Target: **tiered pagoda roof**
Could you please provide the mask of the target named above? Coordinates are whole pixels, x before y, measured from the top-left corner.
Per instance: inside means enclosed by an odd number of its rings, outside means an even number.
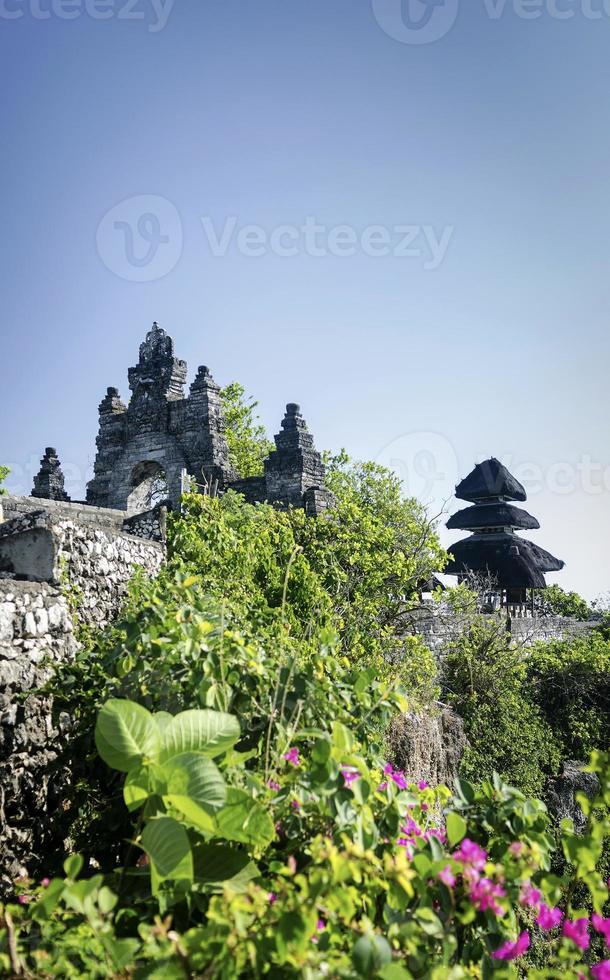
[[[449,574],[465,575],[470,572],[492,575],[500,589],[545,588],[544,573],[562,570],[564,563],[532,542],[518,536],[515,531],[540,528],[537,519],[510,501],[526,501],[526,493],[523,487],[499,460],[492,458],[475,466],[474,470],[456,487],[456,496],[473,504],[454,515],[447,523],[448,529],[460,529],[473,531],[470,536],[450,546],[448,550],[454,560],[447,570]]]

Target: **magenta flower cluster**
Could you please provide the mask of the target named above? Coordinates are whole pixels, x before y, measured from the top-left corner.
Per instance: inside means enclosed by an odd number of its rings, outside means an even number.
[[[516,941],[507,941],[496,950],[492,955],[495,960],[511,961],[523,955],[528,949],[530,945],[530,937],[528,931],[523,931]]]
[[[346,767],[341,767],[341,774],[344,780],[344,784],[347,789],[352,785],[352,783],[361,778],[360,772],[354,767]]]
[[[465,837],[458,849],[452,855],[455,860],[462,864],[462,879],[467,896],[476,909],[481,912],[490,911],[498,917],[504,914],[504,908],[499,904],[499,900],[506,897],[506,892],[501,881],[495,881],[491,878],[483,874],[488,860],[487,852],[475,842]]]
[[[384,774],[397,785],[400,790],[405,790],[409,787],[407,781],[403,772],[399,770],[395,770],[389,762],[384,768]],[[386,789],[388,785],[388,779],[380,784],[377,790],[382,791]]]

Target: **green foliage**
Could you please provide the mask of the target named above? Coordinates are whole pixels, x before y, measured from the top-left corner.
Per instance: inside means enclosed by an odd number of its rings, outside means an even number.
[[[568,864],[561,877],[550,872],[555,845],[545,807],[494,778],[477,789],[463,781],[450,804],[448,790],[408,785],[401,774],[387,767],[385,780],[368,748],[342,725],[294,732],[303,756],[286,753],[270,788],[260,772],[252,772],[241,791],[227,785],[227,803],[219,801],[205,827],[192,817],[199,807],[197,788],[183,782],[179,803],[167,791],[173,772],[159,764],[170,724],[186,727],[193,756],[212,766],[206,731],[224,730],[227,722],[209,713],[204,724],[150,718],[143,728],[143,716],[126,701],[102,709],[104,740],[124,762],[125,737],[143,750],[125,780],[149,785],[134,832],[134,844],[146,854],[145,862],[107,877],[79,878],[84,862],[75,854],[65,863],[65,875],[36,888],[28,879],[19,883],[20,903],[0,908],[0,967],[17,975],[27,970],[39,977],[173,977],[255,978],[265,976],[416,978],[507,977],[594,977],[587,954],[568,937],[542,929],[535,923],[541,909],[552,908],[572,922],[590,915],[572,901],[583,890],[598,917],[608,905],[608,889],[596,870],[610,826],[610,755],[594,754],[590,768],[601,781],[597,799],[579,799],[588,820],[584,834],[577,837],[568,821],[562,827],[561,846]],[[230,750],[219,760],[223,783],[243,779],[243,769]],[[248,813],[222,822],[232,795]],[[158,728],[157,754],[148,757],[154,725]],[[523,957],[533,938],[533,957]]]
[[[351,655],[369,663],[382,659],[397,662],[409,656],[409,646],[412,640],[405,625],[406,614],[411,606],[419,603],[419,591],[432,575],[445,567],[447,559],[425,510],[416,500],[403,497],[401,481],[390,471],[374,463],[355,463],[344,454],[327,458],[327,485],[335,496],[335,506],[321,518],[304,522],[298,540],[328,592],[341,619],[341,634]]]
[[[212,499],[198,495],[184,496],[182,515],[170,519],[168,533],[170,568],[195,574],[209,596],[225,602],[234,619],[252,637],[276,636],[285,623],[299,639],[312,630],[313,624],[327,625],[332,617],[332,603],[306,558],[299,549],[297,533],[306,520],[303,512],[283,513],[268,505],[249,506],[238,494],[228,493],[221,498]]]
[[[73,850],[56,877],[37,886],[26,877],[16,883],[17,902],[0,908],[0,974],[46,977],[204,978],[377,977],[386,980],[580,976],[599,980],[579,946],[534,924],[542,901],[574,918],[607,908],[608,894],[599,872],[610,802],[610,757],[594,754],[591,765],[602,785],[597,800],[580,799],[589,823],[579,838],[567,824],[557,833],[541,803],[520,791],[537,792],[564,752],[607,738],[607,704],[594,681],[608,671],[607,649],[600,635],[586,647],[515,650],[498,620],[480,621],[448,651],[446,696],[464,717],[470,740],[462,781],[453,800],[448,789],[412,783],[387,760],[386,731],[395,715],[429,704],[435,693],[435,662],[421,640],[409,634],[409,615],[423,586],[447,561],[432,526],[416,501],[403,499],[399,480],[376,464],[353,464],[343,455],[326,460],[336,506],[318,518],[256,505],[230,492],[218,499],[189,494],[169,523],[169,561],[154,582],[137,575],[119,620],[87,643],[48,686],[57,710],[69,710],[72,742],[57,765],[72,774],[75,792],[57,821],[58,835]],[[231,451],[241,475],[256,475],[269,448],[239,385],[224,390]],[[530,958],[499,959],[493,954],[520,935],[533,939]],[[458,588],[453,605],[469,619],[473,595]],[[519,786],[512,790],[494,769]]]
[[[596,747],[610,745],[610,642],[594,629],[588,635],[541,643],[525,650],[512,643],[501,619],[490,618],[471,624],[467,632],[451,645],[444,666],[445,697],[464,719],[469,743],[462,762],[462,771],[468,779],[488,778],[494,770],[526,793],[541,793],[548,776],[558,774],[564,759],[587,759]]]
[[[216,500],[189,494],[169,527],[170,561],[154,582],[137,576],[120,619],[60,671],[52,687],[57,711],[68,707],[74,727],[70,755],[58,762],[72,772],[78,787],[60,830],[74,850],[58,877],[38,888],[27,878],[17,883],[19,901],[0,909],[0,971],[47,977],[257,978],[322,977],[436,978],[536,976],[593,977],[580,947],[534,924],[541,901],[574,918],[605,908],[609,896],[598,871],[609,826],[610,758],[593,757],[602,788],[597,801],[580,800],[589,822],[581,838],[566,824],[558,836],[543,806],[493,774],[494,766],[536,789],[560,758],[543,705],[529,689],[529,660],[511,646],[498,621],[478,622],[447,656],[448,693],[467,721],[473,753],[466,760],[477,786],[463,780],[453,801],[447,788],[413,784],[387,761],[385,733],[394,716],[426,701],[433,690],[434,664],[430,653],[403,628],[420,586],[445,558],[420,507],[401,498],[398,481],[376,466],[354,466],[340,458],[329,466],[337,507],[319,519],[248,504],[233,493]],[[493,955],[520,935],[532,938],[532,955],[514,965]],[[544,661],[531,659],[545,679],[569,667],[567,660]],[[535,911],[522,900],[531,887],[538,891]]]
[[[250,767],[262,766],[269,779],[279,754],[289,746],[298,723],[315,730],[330,717],[353,730],[373,751],[382,752],[387,725],[394,714],[405,709],[407,703],[398,686],[400,671],[392,681],[371,667],[363,670],[343,655],[336,635],[330,630],[318,629],[306,644],[294,641],[288,621],[268,629],[269,646],[247,639],[231,618],[228,607],[210,599],[197,577],[166,569],[155,582],[139,579],[123,617],[110,631],[101,635],[92,651],[81,651],[74,662],[63,666],[53,686],[56,710],[69,709],[74,722],[74,740],[71,755],[64,763],[81,776],[70,812],[71,825],[65,829],[86,855],[106,868],[116,834],[126,836],[119,816],[101,819],[100,806],[115,814],[120,788],[92,765],[89,733],[97,707],[108,699],[137,699],[142,720],[149,718],[144,709],[154,714],[207,709],[239,717],[242,733],[239,758]],[[148,721],[142,721],[142,734],[136,743],[128,736],[119,760],[104,752],[106,707],[98,724],[97,749],[115,768],[130,769],[131,755],[139,756],[141,743],[152,754],[156,737]],[[170,736],[174,728],[165,714],[161,714]],[[179,742],[180,751],[190,752],[189,744]],[[406,676],[414,676],[415,668],[408,666]],[[98,802],[92,814],[92,799]]]
[[[273,443],[268,439],[265,428],[260,422],[256,413],[258,403],[245,395],[245,388],[240,384],[235,382],[222,389],[220,393],[226,427],[226,433],[231,463],[242,478],[263,475],[263,461],[275,448]]]
[[[462,761],[461,771],[465,777],[474,781],[489,779],[494,771],[501,773],[504,778],[527,793],[541,793],[548,775],[559,768],[561,756],[560,746],[554,737],[550,722],[535,701],[529,684],[527,662],[522,650],[512,644],[503,619],[480,619],[450,646],[444,664],[443,682],[446,700],[463,718],[469,743]]]
[[[526,663],[526,684],[531,697],[539,708],[553,732],[553,738],[559,743],[563,758],[586,759],[596,747],[610,745],[610,641],[593,630],[589,636],[572,638],[536,645],[528,655]]]
[[[566,592],[559,586],[555,584],[537,592],[537,601],[540,612],[546,615],[553,615],[571,618],[582,621],[586,621],[591,618],[592,611],[586,601],[575,592]]]
[[[0,466],[0,495],[6,494],[6,489],[2,485],[4,481],[10,472],[9,468],[4,466]]]
[[[234,618],[249,637],[267,638],[277,634],[278,623],[288,624],[291,636],[303,642],[320,628],[330,627],[338,633],[345,652],[356,662],[381,666],[391,661],[413,670],[410,686],[416,690],[426,686],[430,697],[434,663],[422,643],[409,633],[405,618],[409,607],[418,600],[418,588],[446,564],[446,555],[424,510],[416,501],[402,498],[400,481],[390,472],[374,464],[353,464],[344,455],[329,460],[328,483],[336,498],[336,505],[321,517],[306,517],[302,510],[279,511],[268,505],[247,505],[241,496],[229,492],[216,501],[193,494],[183,498],[183,514],[169,521],[170,566],[197,574],[210,594],[225,600]]]

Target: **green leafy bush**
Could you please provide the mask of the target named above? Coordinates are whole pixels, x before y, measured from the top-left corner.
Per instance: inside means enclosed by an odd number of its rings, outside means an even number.
[[[460,770],[465,777],[475,782],[490,778],[494,771],[526,793],[541,794],[548,776],[560,769],[561,745],[555,737],[549,720],[536,702],[528,678],[528,661],[522,649],[514,645],[501,619],[482,619],[472,623],[466,632],[450,645],[443,667],[443,681],[444,697],[463,719],[469,743],[463,758]]]
[[[0,466],[0,495],[6,494],[6,489],[2,485],[6,478],[10,474],[10,469],[4,466]]]
[[[303,641],[320,627],[333,627],[351,659],[378,666],[407,659],[423,664],[427,660],[423,644],[419,644],[416,657],[411,656],[415,640],[404,627],[405,610],[415,599],[422,584],[445,565],[446,555],[424,510],[416,501],[402,498],[400,481],[388,471],[374,464],[352,464],[345,455],[329,460],[328,482],[337,503],[328,513],[316,518],[306,517],[302,510],[279,511],[268,505],[249,506],[238,494],[228,493],[218,500],[191,494],[184,497],[182,514],[170,520],[169,535],[170,566],[197,574],[210,594],[226,601],[236,621],[248,634],[265,640],[281,621],[290,625],[292,636]]]
[[[263,766],[270,779],[272,733],[281,730],[283,743],[288,743],[297,724],[317,729],[330,717],[351,728],[373,751],[382,752],[389,720],[408,705],[400,690],[401,672],[391,679],[371,667],[363,669],[343,655],[335,633],[320,628],[313,639],[301,645],[293,639],[289,622],[269,631],[269,646],[247,638],[234,624],[228,608],[209,598],[196,577],[165,570],[157,581],[138,580],[123,618],[110,630],[99,636],[92,651],[81,651],[73,663],[64,665],[53,685],[56,710],[69,709],[73,720],[72,740],[63,764],[74,772],[75,789],[72,804],[61,824],[62,836],[70,835],[84,854],[106,869],[116,858],[116,839],[127,834],[120,808],[120,786],[98,767],[89,735],[98,707],[110,698],[132,698],[154,713],[202,708],[230,712],[239,718],[243,734],[239,748],[249,755],[249,767]],[[406,664],[404,674],[409,681],[418,672]]]
[[[526,684],[531,696],[552,730],[554,740],[559,744],[563,758],[586,759],[596,747],[610,745],[610,641],[595,631],[588,636],[572,638],[536,645],[526,658]]]
[[[600,793],[593,802],[580,798],[589,822],[582,837],[565,824],[561,844],[570,869],[560,878],[549,872],[554,845],[545,808],[494,778],[476,790],[465,781],[449,807],[447,790],[411,785],[390,766],[379,769],[369,751],[340,723],[318,730],[297,729],[290,749],[276,756],[273,777],[265,782],[262,771],[246,776],[234,746],[240,735],[236,719],[210,710],[155,716],[130,701],[110,701],[99,714],[95,735],[103,757],[125,774],[124,795],[129,809],[140,812],[133,843],[145,856],[137,865],[108,877],[78,878],[83,863],[77,855],[67,859],[64,877],[41,883],[20,882],[20,903],[0,909],[0,965],[17,975],[27,970],[38,976],[137,977],[378,977],[390,980],[419,977],[517,976],[525,966],[528,976],[605,977],[610,962],[591,965],[591,935],[610,937],[610,919],[603,919],[609,891],[595,869],[609,830],[610,756],[594,755],[591,768],[600,778]],[[586,889],[593,914],[571,905],[575,888]]]
[[[565,591],[559,586],[555,584],[537,592],[538,611],[544,615],[553,615],[571,618],[582,621],[586,621],[591,618],[592,611],[588,604],[578,593]]]
[[[235,381],[223,388],[220,393],[226,428],[226,435],[229,451],[230,461],[242,478],[260,475],[264,472],[263,461],[275,448],[273,443],[268,439],[265,428],[260,422],[256,413],[258,403],[246,396],[244,387]]]

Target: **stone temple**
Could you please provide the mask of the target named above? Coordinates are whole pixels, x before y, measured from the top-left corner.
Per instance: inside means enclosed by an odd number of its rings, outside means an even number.
[[[186,394],[187,363],[175,357],[173,339],[155,322],[140,347],[138,364],[127,372],[132,396],[127,405],[122,401],[117,388],[109,387],[99,407],[99,430],[93,478],[87,486],[86,503],[91,506],[126,511],[132,514],[146,512],[162,502],[176,508],[187,481],[191,479],[205,491],[237,490],[251,503],[267,501],[281,507],[294,506],[316,515],[328,506],[333,498],[324,487],[325,468],[296,403],[288,404],[280,433],[275,436],[276,448],[265,461],[263,476],[242,479],[232,466],[226,437],[220,388],[206,367],[200,367]],[[48,449],[35,482],[35,496],[67,501],[59,462],[55,449]]]

